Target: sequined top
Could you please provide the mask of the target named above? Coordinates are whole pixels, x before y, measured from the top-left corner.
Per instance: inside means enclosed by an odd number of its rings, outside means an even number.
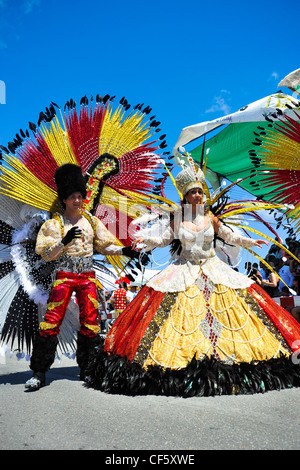
[[[73,239],[70,243],[65,246],[61,243],[62,239],[73,226],[69,220],[64,216],[57,214],[51,219],[47,220],[40,229],[37,237],[36,246],[36,253],[42,256],[45,261],[50,261],[58,259],[63,254],[72,257],[91,257],[94,250],[105,255],[120,255],[122,247],[116,244],[117,241],[110,233],[99,219],[88,214],[83,214],[79,225],[82,232],[81,238]]]
[[[114,301],[114,306],[116,310],[121,310],[123,311],[127,305],[127,303],[128,299],[126,290],[123,288],[121,288],[114,291],[112,298]]]

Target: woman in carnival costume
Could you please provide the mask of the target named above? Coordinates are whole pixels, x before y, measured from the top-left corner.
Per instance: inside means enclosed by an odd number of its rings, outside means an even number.
[[[176,248],[175,261],[149,280],[113,325],[102,348],[97,349],[87,370],[89,386],[108,392],[133,395],[144,394],[161,394],[187,397],[260,392],[300,385],[300,372],[298,362],[294,360],[293,353],[299,347],[300,326],[284,309],[279,306],[251,279],[233,269],[216,255],[214,240],[216,236],[229,246],[261,247],[265,240],[246,237],[222,223],[210,210],[212,200],[203,172],[190,160],[189,165],[176,176],[176,186],[182,197],[183,206],[171,220],[164,221],[163,217],[150,227],[139,231],[133,246],[147,251],[172,244]],[[203,205],[203,194],[207,199]]]

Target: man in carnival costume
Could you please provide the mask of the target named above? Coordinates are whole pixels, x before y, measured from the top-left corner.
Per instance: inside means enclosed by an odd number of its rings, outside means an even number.
[[[55,180],[59,199],[64,209],[63,215],[57,213],[43,224],[38,233],[36,245],[36,253],[42,256],[45,261],[57,260],[58,265],[43,321],[40,324],[40,333],[35,342],[31,358],[30,367],[33,371],[33,377],[25,383],[25,387],[29,390],[37,390],[45,384],[45,374],[54,361],[58,342],[57,337],[73,292],[75,292],[78,301],[79,309],[80,330],[78,336],[77,351],[76,355],[78,364],[80,368],[80,378],[85,379],[85,368],[91,348],[97,343],[100,328],[97,321],[98,311],[98,303],[95,273],[93,269],[93,249],[104,255],[124,255],[124,248],[113,244],[114,239],[99,219],[86,212],[82,211],[82,204],[86,194],[86,187],[84,178],[80,167],[73,164],[66,164],[56,169]]]
[[[40,114],[38,124],[29,123],[29,130],[20,130],[13,142],[9,142],[8,148],[1,146],[2,156],[0,179],[0,218],[2,255],[0,259],[0,290],[4,293],[0,298],[0,344],[6,346],[10,342],[11,351],[18,350],[19,354],[32,353],[31,365],[34,375],[25,386],[30,390],[35,390],[45,383],[45,374],[54,360],[57,344],[62,350],[74,351],[74,335],[79,326],[72,322],[73,304],[67,305],[73,292],[76,293],[80,314],[80,330],[76,347],[81,379],[85,376],[86,358],[98,339],[96,280],[92,264],[109,275],[110,271],[96,260],[92,263],[93,251],[103,254],[119,275],[135,275],[134,267],[140,268],[145,257],[131,249],[135,231],[132,222],[149,211],[150,205],[170,204],[165,198],[159,198],[151,193],[156,187],[157,177],[163,170],[161,149],[166,147],[165,135],[152,139],[160,122],[149,116],[151,107],[138,104],[127,114],[131,106],[123,96],[114,111],[113,104],[114,96],[97,94],[95,99],[82,96],[79,107],[72,98],[64,104],[64,112],[56,113],[59,106],[53,103]],[[36,237],[41,221],[45,222]],[[41,323],[40,309],[45,315]],[[54,281],[49,295],[49,285]],[[54,214],[48,221],[49,214]]]

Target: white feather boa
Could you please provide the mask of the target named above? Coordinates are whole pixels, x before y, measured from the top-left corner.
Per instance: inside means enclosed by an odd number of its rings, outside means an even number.
[[[30,266],[28,262],[25,258],[25,249],[21,243],[29,239],[32,239],[34,231],[39,223],[38,219],[34,218],[29,221],[30,222],[25,223],[19,231],[15,231],[12,238],[11,257],[13,264],[14,264],[16,273],[18,274],[19,280],[30,299],[40,306],[45,307],[47,303],[48,296],[48,292],[44,291],[30,279],[29,273],[30,271]]]

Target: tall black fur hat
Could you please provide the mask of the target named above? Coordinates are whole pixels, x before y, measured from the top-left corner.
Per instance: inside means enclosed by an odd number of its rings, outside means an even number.
[[[81,168],[77,165],[68,163],[61,166],[56,170],[55,175],[55,180],[57,188],[58,196],[62,204],[64,199],[66,199],[75,192],[80,192],[84,200],[87,194],[86,189],[86,185],[84,177]]]

